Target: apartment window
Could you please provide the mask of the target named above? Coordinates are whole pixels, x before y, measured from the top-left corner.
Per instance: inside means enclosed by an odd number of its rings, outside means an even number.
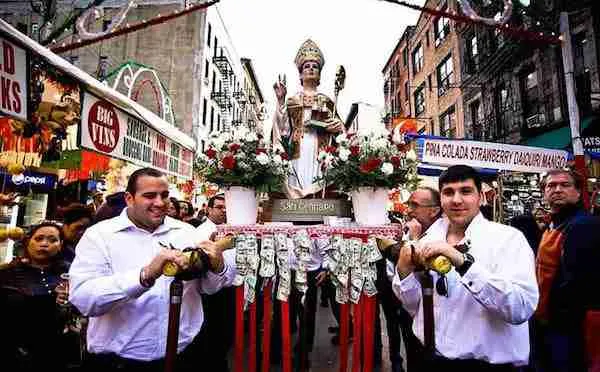
[[[107,19],[109,20],[104,19],[102,23],[102,31],[107,31],[112,22],[112,19]]]
[[[18,22],[16,25],[16,28],[17,30],[25,35],[28,35],[28,25],[22,22]]]
[[[210,114],[210,132],[212,133],[214,130],[214,107],[211,107]]]
[[[215,71],[213,71],[212,76],[212,90],[210,91],[215,92],[216,79],[216,75]]]
[[[414,50],[412,55],[413,59],[413,70],[415,74],[419,72],[423,69],[423,49],[421,44],[419,44],[415,50]]]
[[[72,65],[75,66],[79,66],[79,56],[69,56],[69,60]]]
[[[429,49],[430,43],[429,34],[429,30],[427,30],[426,32],[425,30],[426,41],[426,45]]]
[[[202,118],[202,122],[203,126],[206,126],[207,108],[207,100],[205,97],[203,100]]]
[[[524,119],[528,128],[534,128],[542,125],[542,121],[540,117],[540,101],[538,83],[538,76],[534,66],[532,66],[524,71],[521,76],[521,93]]]
[[[435,42],[435,46],[437,47],[442,44],[442,43],[449,34],[450,32],[450,20],[444,17],[440,17],[435,20],[434,25]]]
[[[406,67],[408,66],[408,48],[404,48],[402,52],[403,66]]]
[[[425,89],[424,84],[421,84],[416,90],[414,94],[415,106],[415,110],[416,116],[418,116],[425,112]]]
[[[401,113],[402,109],[401,101],[402,103],[401,96],[401,92],[398,92],[397,95],[396,100],[397,108],[396,112],[398,116]]]
[[[211,25],[212,24],[208,23],[208,27],[207,40],[207,46],[210,47],[211,45],[212,29]]]
[[[221,129],[221,118],[220,114],[217,114],[217,129],[220,133]]]
[[[217,56],[218,40],[216,35],[215,34],[214,41],[214,45],[213,56]]]
[[[39,40],[39,24],[37,23],[32,23],[31,26],[31,38],[35,40]]]
[[[450,138],[454,138],[456,135],[456,114],[454,106],[453,106],[444,113],[440,117],[440,136]]]
[[[505,114],[508,109],[508,90],[504,84],[500,84],[496,89],[494,93],[495,104],[496,116],[496,137],[498,137],[504,133],[504,126],[509,123],[505,123]]]
[[[205,61],[204,77],[206,80],[209,76],[209,62],[210,61],[206,60]]]
[[[469,111],[471,122],[471,126],[473,133],[473,139],[478,140],[483,140],[483,127],[481,121],[481,105],[479,100],[476,100],[469,105]]]
[[[438,96],[441,96],[447,93],[453,81],[453,61],[451,53],[444,60],[437,68],[438,90]]]
[[[467,44],[467,59],[466,57],[468,72],[470,73],[474,73],[478,70],[479,58],[479,54],[478,39],[475,35],[468,39]]]
[[[410,96],[409,87],[409,81],[406,81],[404,85],[405,96],[405,100],[408,101]]]

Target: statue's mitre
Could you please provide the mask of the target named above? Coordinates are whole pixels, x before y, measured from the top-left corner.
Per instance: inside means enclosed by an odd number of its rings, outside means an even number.
[[[298,69],[301,69],[302,65],[307,61],[314,61],[318,62],[322,70],[324,65],[325,61],[323,54],[316,43],[308,38],[301,46],[297,53],[295,60]]]

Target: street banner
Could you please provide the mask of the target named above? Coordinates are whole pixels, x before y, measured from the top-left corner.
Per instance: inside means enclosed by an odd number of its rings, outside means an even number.
[[[192,152],[160,134],[147,123],[119,109],[107,101],[85,92],[82,113],[81,138],[81,147],[102,153],[112,157],[130,162],[143,167],[152,167],[160,170],[170,175],[182,177],[188,179],[192,176]]]
[[[424,138],[419,150],[422,162],[448,166],[460,164],[468,165],[473,167],[522,172],[541,173],[554,169],[563,168],[567,165],[568,157],[567,151],[497,143],[457,140],[432,139]]]
[[[26,50],[19,47],[15,44],[0,35],[0,113],[15,117],[26,122],[28,116],[27,101],[28,92],[26,68],[27,68],[27,55]]]

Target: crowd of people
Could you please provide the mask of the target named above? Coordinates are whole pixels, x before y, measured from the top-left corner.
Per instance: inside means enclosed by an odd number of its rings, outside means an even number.
[[[600,219],[589,214],[583,207],[584,182],[574,171],[551,170],[543,179],[544,198],[549,210],[537,210],[531,215],[519,216],[505,225],[487,220],[481,212],[481,181],[476,171],[468,166],[449,167],[439,178],[439,188],[418,188],[409,198],[402,246],[396,262],[381,260],[377,265],[378,310],[375,349],[376,363],[384,356],[380,317],[385,319],[392,372],[453,370],[472,371],[600,372],[600,292],[595,288],[600,278],[596,263],[600,262]],[[181,303],[177,371],[229,371],[228,355],[234,340],[234,301],[235,251],[223,249],[213,242],[217,226],[226,222],[225,196],[216,194],[198,214],[191,204],[169,197],[167,178],[156,170],[145,168],[132,173],[125,192],[113,195],[92,206],[72,205],[64,211],[61,223],[47,221],[31,227],[23,244],[22,254],[0,269],[0,307],[7,316],[0,348],[3,364],[11,371],[65,370],[79,368],[84,371],[163,371],[168,321],[170,278],[162,274],[165,263],[173,263],[185,270],[189,263],[181,250],[192,247],[201,249],[206,255],[208,270],[202,277],[185,282]],[[293,287],[290,297],[290,325],[302,335],[293,355],[297,365],[308,370],[314,345],[318,294],[321,290],[321,306],[329,307],[338,322],[340,309],[323,260],[328,242],[318,238],[311,249],[306,298]],[[274,310],[271,362],[281,362],[280,312]],[[444,275],[425,269],[432,258],[443,254],[455,268]],[[434,323],[427,323],[426,296],[432,294]],[[340,344],[338,325],[331,325],[332,343]],[[433,292],[428,294],[425,280],[429,275],[435,284]],[[293,253],[289,264],[295,272]]]

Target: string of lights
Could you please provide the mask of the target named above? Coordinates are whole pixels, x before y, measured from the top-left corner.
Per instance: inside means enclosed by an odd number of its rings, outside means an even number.
[[[159,15],[149,20],[143,20],[135,24],[131,25],[128,23],[123,27],[118,28],[113,32],[103,35],[85,40],[78,39],[77,41],[69,44],[63,43],[60,45],[51,45],[50,50],[58,54],[93,44],[137,31],[155,25],[161,24],[171,20],[211,6],[219,2],[221,0],[212,0],[207,2],[190,6],[183,10],[178,10],[166,15]]]
[[[402,0],[379,0],[382,1],[399,5],[435,16],[447,18],[457,22],[464,23],[478,24],[489,27],[493,27],[499,30],[503,33],[511,37],[518,39],[541,43],[558,45],[562,42],[561,38],[553,34],[548,34],[541,32],[537,32],[521,28],[510,26],[508,23],[495,25],[491,25],[476,17],[469,17],[458,13],[454,11],[445,11],[418,5]]]

